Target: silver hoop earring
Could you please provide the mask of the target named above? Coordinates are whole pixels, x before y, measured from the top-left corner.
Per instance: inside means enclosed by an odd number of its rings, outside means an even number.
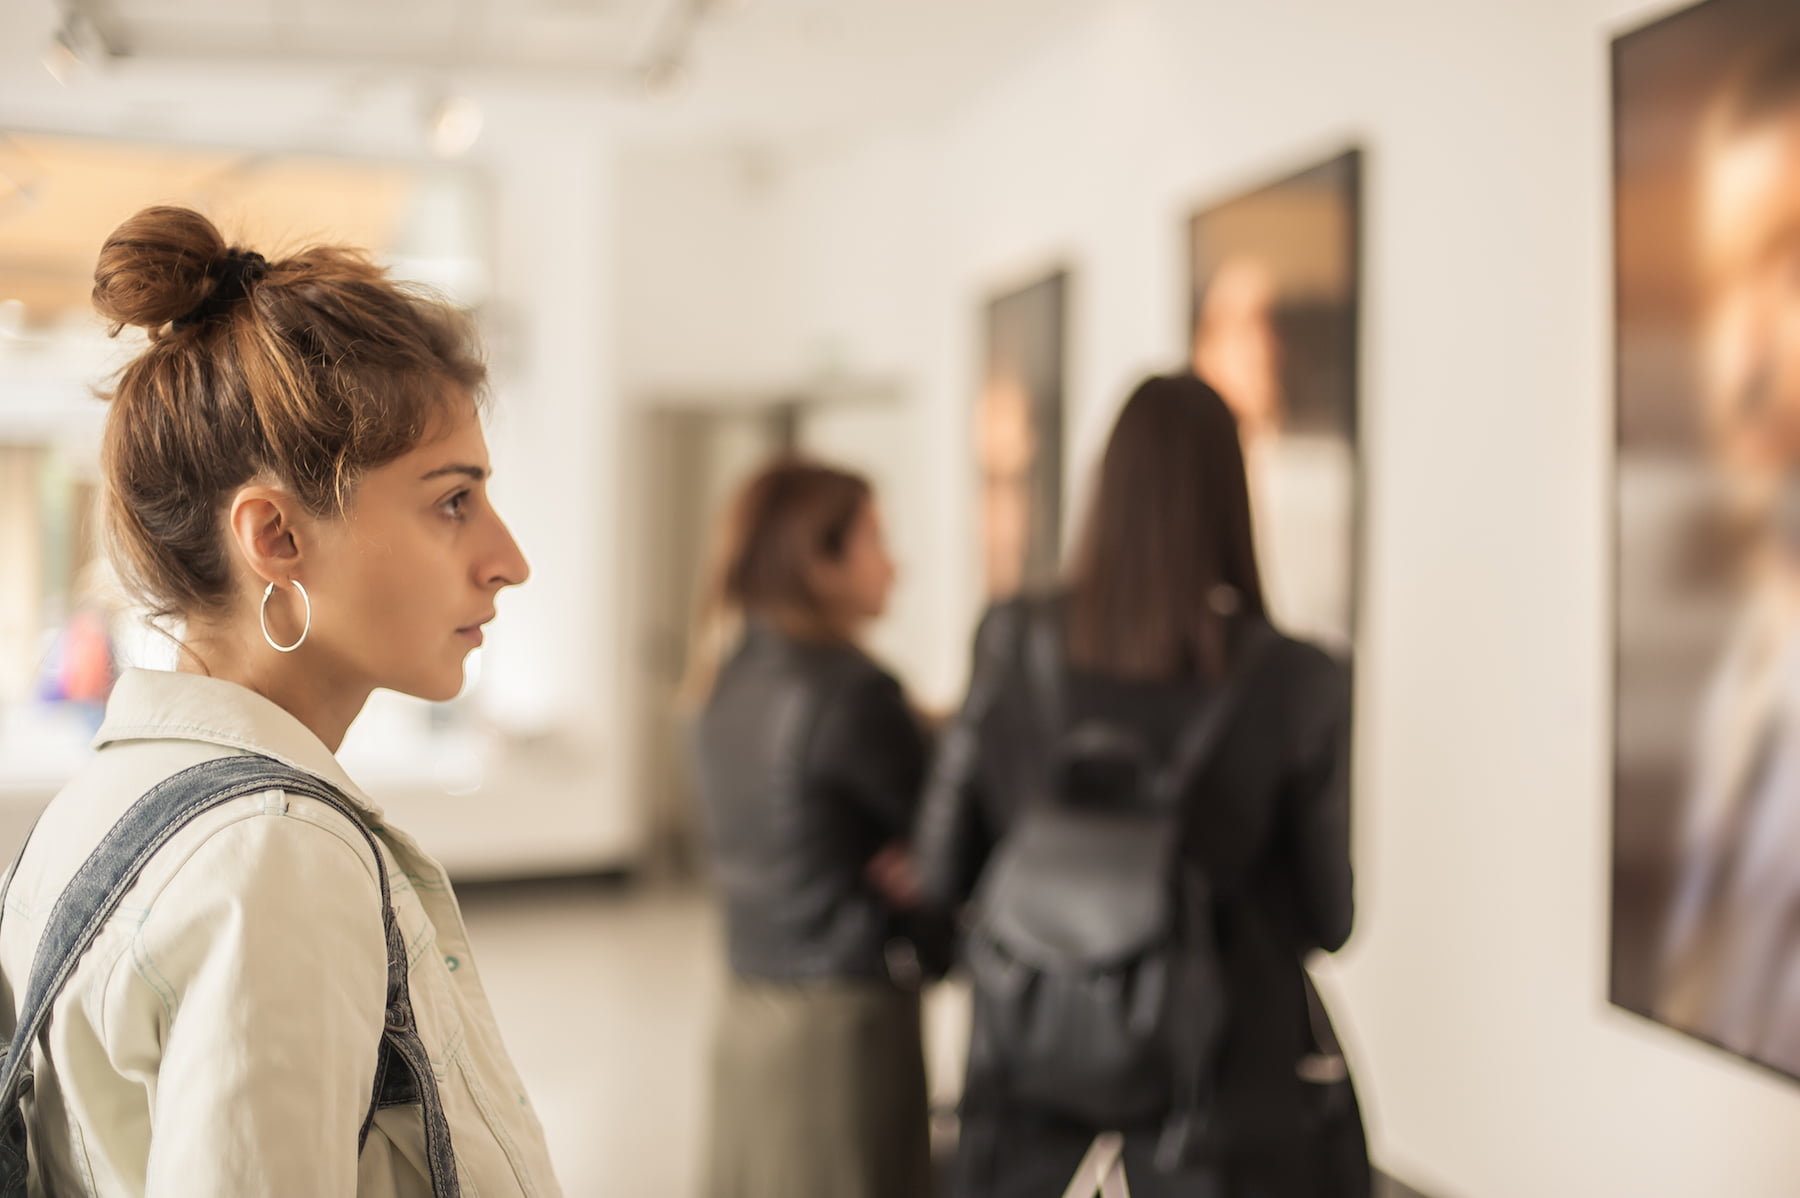
[[[269,645],[278,652],[291,653],[303,645],[309,633],[312,614],[310,599],[302,584],[297,580],[290,580],[302,599],[305,606],[305,620],[299,639],[290,645],[284,646],[276,642],[269,630],[266,617],[268,601],[274,592],[276,584],[271,580],[263,594],[259,616],[263,636]]]

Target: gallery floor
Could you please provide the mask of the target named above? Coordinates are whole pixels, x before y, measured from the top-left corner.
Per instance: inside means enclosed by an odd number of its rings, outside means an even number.
[[[543,1118],[560,1179],[569,1198],[698,1198],[704,1068],[709,1014],[719,976],[713,912],[706,897],[690,886],[578,880],[464,887],[461,899],[486,986],[521,1072]],[[964,1022],[958,994],[947,990],[934,996],[928,1012],[933,1091],[939,1102],[953,1103]],[[1381,1198],[1419,1198],[1396,1186]]]

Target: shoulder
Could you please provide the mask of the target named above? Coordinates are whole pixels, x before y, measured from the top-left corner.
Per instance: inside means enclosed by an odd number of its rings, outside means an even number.
[[[135,929],[128,967],[167,999],[213,970],[250,979],[259,994],[275,981],[302,988],[319,986],[313,967],[338,979],[367,976],[370,986],[387,965],[380,860],[343,813],[308,796],[275,790],[230,801],[185,827],[162,851],[125,903]]]
[[[826,702],[853,715],[905,705],[904,690],[897,677],[871,656],[853,645],[820,645],[809,648],[809,672]]]
[[[1313,643],[1277,633],[1274,640],[1267,648],[1256,685],[1284,710],[1292,724],[1302,730],[1316,730],[1339,725],[1348,719],[1352,702],[1350,662]]]
[[[1067,605],[1067,596],[1058,590],[1040,593],[1029,593],[997,601],[987,607],[978,625],[977,637],[987,636],[1016,635],[1035,621],[1059,621],[1064,618]]]
[[[975,637],[975,652],[978,659],[1010,661],[1018,657],[1029,629],[1041,623],[1058,624],[1066,618],[1066,596],[1059,592],[1019,596],[995,602],[986,609],[978,624]]]
[[[112,990],[122,980],[119,1035],[145,1013],[203,1028],[202,1041],[238,1036],[243,1011],[287,1012],[279,1030],[256,1033],[267,1045],[294,1036],[316,1043],[315,1021],[348,1017],[359,1030],[379,1024],[385,1004],[390,951],[377,858],[343,814],[306,796],[275,790],[234,800],[210,814],[223,822],[189,825],[164,851],[176,854],[156,879],[146,875],[144,892],[128,897],[119,917],[130,927],[130,948],[113,960],[107,985]],[[193,1011],[209,1012],[195,1022]]]
[[[1349,676],[1349,663],[1316,644],[1276,631],[1267,653],[1267,668],[1291,685],[1331,685],[1346,682]]]
[[[146,906],[168,889],[232,892],[255,888],[264,877],[285,871],[305,876],[310,887],[347,886],[357,890],[378,885],[387,868],[376,841],[351,799],[308,771],[252,755],[223,753],[158,776],[139,776],[124,795],[111,795],[99,822],[85,828],[85,852],[111,839],[122,848],[154,845],[139,875],[138,888]]]
[[[140,974],[162,1000],[170,1002],[206,960],[221,952],[243,956],[235,946],[254,944],[269,952],[289,952],[300,942],[315,944],[334,962],[361,944],[357,959],[384,968],[380,875],[386,864],[344,812],[309,795],[274,785],[215,805],[170,831],[156,844],[71,982],[71,993],[98,993],[122,968]],[[60,795],[31,837],[31,847],[9,894],[0,955],[9,976],[25,976],[57,904],[87,860],[143,795],[183,770],[216,758],[176,741],[145,753],[108,748]]]
[[[258,906],[260,898],[293,893],[291,887],[302,887],[306,905],[315,911],[331,905],[333,895],[377,896],[386,866],[371,838],[360,831],[353,815],[304,792],[275,788],[233,799],[200,815],[170,838],[142,879],[152,890],[143,896],[147,905],[175,897],[190,902],[205,895],[234,906]]]
[[[125,743],[104,748],[51,803],[32,833],[19,878],[59,892],[100,844],[139,810],[145,797],[172,780],[242,756],[209,745],[174,740]],[[326,784],[303,772],[279,769],[266,786],[211,806],[172,827],[157,828],[158,846],[139,874],[141,888],[168,883],[202,847],[216,840],[233,845],[240,852],[292,851],[302,846],[321,856],[346,859],[373,879],[377,865],[376,854],[348,811],[282,784],[283,774],[322,787]]]

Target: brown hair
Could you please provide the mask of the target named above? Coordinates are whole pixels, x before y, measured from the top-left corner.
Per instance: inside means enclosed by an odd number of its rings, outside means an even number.
[[[728,509],[717,540],[711,578],[702,597],[693,657],[685,690],[690,701],[702,701],[710,691],[719,665],[747,619],[764,620],[797,639],[822,641],[842,640],[847,635],[813,590],[808,574],[816,563],[841,559],[856,523],[871,501],[873,490],[865,478],[844,470],[785,456],[764,467],[741,488]]]
[[[1149,378],[1129,398],[1110,437],[1070,577],[1069,646],[1072,663],[1095,672],[1136,679],[1221,677],[1227,669],[1236,623],[1265,617],[1264,595],[1257,565],[1245,469],[1234,416],[1215,390],[1191,374]]]
[[[1710,105],[1703,124],[1704,136],[1715,142],[1754,130],[1769,120],[1800,113],[1800,37],[1788,36],[1749,54],[1732,69]]]
[[[274,262],[229,246],[210,220],[187,208],[153,206],[124,222],[103,245],[96,267],[92,302],[116,334],[128,324],[148,329],[149,344],[114,381],[103,447],[108,532],[116,563],[127,582],[160,616],[215,612],[230,598],[231,574],[223,527],[224,505],[237,488],[262,477],[280,483],[315,515],[343,515],[360,476],[414,448],[454,403],[480,402],[485,370],[470,321],[444,301],[395,283],[363,253],[342,247],[313,247]]]

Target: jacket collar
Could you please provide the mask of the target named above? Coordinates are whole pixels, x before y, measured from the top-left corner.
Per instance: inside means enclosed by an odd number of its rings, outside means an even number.
[[[236,683],[199,675],[133,668],[122,673],[107,704],[106,717],[93,743],[97,750],[121,742],[149,740],[197,741],[267,756],[322,780],[339,789],[370,816],[381,818],[381,809],[353,782],[323,742],[290,713],[266,697]]]

